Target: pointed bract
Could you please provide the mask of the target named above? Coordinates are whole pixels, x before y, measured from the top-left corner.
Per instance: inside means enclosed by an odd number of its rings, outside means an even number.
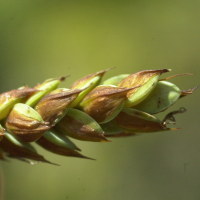
[[[31,163],[28,159],[35,160],[35,161],[44,162],[48,163],[53,164],[47,160],[42,156],[38,154],[33,146],[28,143],[24,143],[16,139],[15,137],[8,133],[7,132],[5,136],[3,139],[0,143],[0,148],[3,149],[4,152],[6,152],[7,156]]]
[[[104,74],[112,68],[110,68],[105,70],[104,70],[94,73],[82,78],[75,82],[74,83],[70,88],[71,89],[83,89],[85,90],[81,92],[76,100],[72,103],[70,107],[75,107],[79,105],[79,104],[86,95],[99,84]]]
[[[160,120],[153,116],[147,113],[131,108],[124,108],[114,120],[121,128],[131,131],[131,132],[140,133],[145,132],[143,133],[152,132],[162,131],[171,130],[165,126]]]
[[[42,98],[47,94],[53,90],[55,90],[59,85],[61,81],[65,80],[65,77],[58,77],[60,78],[55,78],[49,79],[40,84],[39,84],[33,88],[36,88],[34,89],[41,90],[36,93],[37,94],[31,95],[27,100],[26,98],[25,104],[30,105],[28,106],[34,107],[40,100]]]
[[[29,88],[25,86],[15,90],[11,90],[11,91],[0,94],[0,120],[6,118],[13,106],[17,103],[22,102],[25,98],[26,97],[32,94],[33,94],[38,91],[38,90],[31,88]]]
[[[56,145],[61,146],[68,149],[81,151],[65,134],[63,134],[56,130],[52,128],[52,129],[45,132],[42,137],[43,137],[47,140],[55,144]]]
[[[104,136],[104,132],[101,128],[100,126],[95,120],[85,113],[79,110],[70,108],[65,116],[61,121],[56,124],[55,129],[62,133],[67,135],[73,138],[80,140],[87,141],[100,142],[104,142],[108,141]]]
[[[171,71],[167,69],[162,69],[160,70],[146,70],[142,71],[132,74],[126,78],[121,81],[118,85],[120,87],[124,87],[131,88],[136,87],[127,93],[127,95],[128,99],[125,102],[124,108],[125,107],[131,107],[138,104],[144,100],[151,92],[155,87],[158,81],[161,74],[167,72]]]
[[[9,132],[13,134],[19,139],[22,141],[27,142],[32,142],[40,138],[44,132],[51,128],[49,124],[44,122],[40,115],[34,109],[27,105],[25,104],[19,103],[14,106],[14,107],[6,120],[6,127]]]
[[[84,158],[93,160],[94,159],[84,156],[78,152],[71,149],[65,148],[67,147],[60,146],[54,143],[53,143],[45,138],[43,137],[41,137],[38,141],[37,139],[37,144],[39,144],[39,145],[47,150],[56,154],[65,156],[72,157]]]
[[[48,94],[43,98],[42,98],[36,106],[35,109],[41,116],[45,122],[48,122],[53,125],[54,124],[58,122],[66,113],[69,106],[77,97],[82,90],[77,90],[61,89],[57,89],[55,90],[54,90]]]
[[[133,88],[122,88],[114,86],[102,85],[103,86],[98,86],[89,93],[86,96],[80,104],[80,105],[84,112],[91,116],[96,121],[101,124],[106,123],[110,121],[115,117],[116,117],[123,107],[125,99],[127,99],[126,94]]]

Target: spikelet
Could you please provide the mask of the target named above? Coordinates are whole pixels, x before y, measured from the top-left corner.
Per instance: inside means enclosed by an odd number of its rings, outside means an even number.
[[[122,137],[138,135],[142,133],[148,133],[162,131],[176,130],[180,128],[167,128],[168,123],[175,123],[175,114],[182,113],[187,110],[184,108],[171,112],[162,120],[152,115],[164,111],[175,103],[179,99],[193,93],[197,88],[182,90],[174,84],[167,81],[171,78],[182,75],[192,75],[190,74],[183,74],[171,76],[160,80],[160,76],[164,73],[171,71],[167,69],[153,70],[145,70],[131,74],[124,74],[109,78],[101,83],[103,75],[111,69],[101,71],[91,74],[77,81],[69,88],[58,88],[60,82],[65,80],[66,77],[62,77],[49,79],[38,85],[33,88],[24,87],[0,94],[0,159],[5,160],[8,158],[13,158],[33,164],[40,162],[54,164],[46,159],[36,151],[31,142],[34,142],[49,151],[58,155],[81,158],[92,159],[81,154],[79,148],[69,139],[72,138],[83,141],[98,142],[109,142],[108,137]]]

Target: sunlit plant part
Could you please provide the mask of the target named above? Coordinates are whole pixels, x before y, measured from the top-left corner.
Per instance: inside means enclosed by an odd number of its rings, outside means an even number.
[[[33,88],[27,86],[14,90],[0,94],[0,160],[6,160],[9,158],[14,158],[32,164],[43,162],[53,164],[37,152],[31,143],[33,142],[50,152],[60,155],[71,157],[92,159],[79,153],[80,149],[70,138],[82,141],[99,142],[111,142],[106,137],[123,137],[139,135],[142,133],[149,133],[163,131],[177,130],[181,128],[168,128],[168,124],[175,124],[176,122],[174,115],[184,113],[187,109],[183,108],[168,113],[162,121],[153,115],[165,111],[174,104],[181,98],[193,93],[197,88],[182,90],[171,81],[172,78],[184,75],[193,75],[188,73],[175,75],[165,78],[160,78],[161,74],[171,71],[167,69],[153,70],[145,70],[131,74],[123,74],[109,78],[101,83],[103,76],[109,69],[94,73],[74,82],[70,88],[58,88],[61,81],[64,81],[66,77],[62,77],[49,79],[38,85]]]

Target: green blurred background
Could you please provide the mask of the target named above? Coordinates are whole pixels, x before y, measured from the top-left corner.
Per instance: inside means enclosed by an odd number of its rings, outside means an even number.
[[[199,85],[200,67],[200,1],[192,0],[174,0],[162,1],[154,0],[150,1],[146,0],[108,0],[84,1],[76,0],[72,1],[64,0],[0,0],[0,92],[8,91],[26,84],[32,86],[48,78],[67,75],[71,75],[61,86],[68,87],[76,80],[91,73],[111,67],[117,67],[105,74],[105,78],[124,73],[132,73],[142,70],[168,68],[173,70],[168,75],[190,72],[197,75],[178,77],[171,80],[185,90]],[[199,89],[194,94],[177,102],[169,111],[178,109],[183,106],[187,108],[188,112],[182,115],[177,115],[177,127],[184,127],[183,130],[168,132],[145,134],[141,136],[118,139],[112,139],[113,143],[94,143],[74,141],[81,148],[84,155],[98,159],[94,161],[64,157],[50,153],[35,145],[40,154],[45,155],[46,159],[61,165],[60,167],[44,164],[32,166],[19,161],[1,162],[1,176],[3,176],[3,200],[34,200],[38,199],[59,200],[69,199],[74,200],[113,200],[133,199],[138,200],[186,200],[190,199],[195,200],[200,200],[200,148],[199,119],[200,115],[199,102]],[[157,115],[162,118],[164,114]]]

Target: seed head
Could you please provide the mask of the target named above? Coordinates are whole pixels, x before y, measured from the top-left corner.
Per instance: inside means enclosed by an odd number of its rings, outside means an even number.
[[[36,151],[30,142],[35,142],[43,148],[59,155],[91,159],[79,153],[81,149],[74,144],[69,137],[82,141],[101,142],[108,142],[107,137],[123,137],[140,135],[142,133],[149,133],[162,131],[176,130],[180,128],[167,128],[168,124],[176,124],[175,114],[183,113],[187,110],[184,108],[170,112],[162,121],[153,115],[154,114],[166,110],[181,98],[193,93],[198,87],[186,90],[182,90],[177,86],[167,80],[179,76],[192,74],[180,74],[160,79],[160,75],[171,70],[166,69],[154,70],[146,70],[131,74],[124,74],[116,76],[106,80],[100,85],[103,75],[111,69],[107,69],[87,76],[75,82],[69,89],[65,88],[57,88],[64,77],[49,79],[31,89],[26,86],[21,88],[0,94],[0,118],[1,122],[0,129],[0,159],[4,161],[7,157],[16,159],[33,164],[36,162],[44,162],[54,164],[46,159]]]

